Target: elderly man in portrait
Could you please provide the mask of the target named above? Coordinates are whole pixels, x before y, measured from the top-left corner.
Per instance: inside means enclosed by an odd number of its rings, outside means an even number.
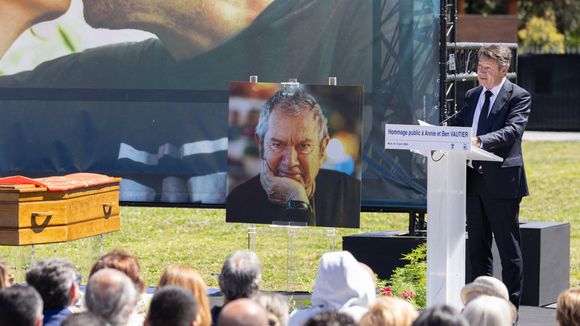
[[[327,120],[315,98],[299,87],[291,90],[284,88],[275,93],[264,105],[256,130],[255,139],[259,147],[261,160],[261,173],[233,189],[226,199],[226,218],[228,222],[268,223],[285,222],[305,222],[310,226],[347,227],[358,227],[360,211],[360,181],[354,177],[340,172],[320,168],[325,160],[325,151],[330,139],[328,131]]]

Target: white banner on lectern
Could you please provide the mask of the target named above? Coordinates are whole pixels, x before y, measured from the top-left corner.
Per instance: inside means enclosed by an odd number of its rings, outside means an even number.
[[[437,150],[452,151],[469,152],[471,148],[471,128],[467,127],[430,126],[394,124],[385,124],[385,148],[390,149]]]

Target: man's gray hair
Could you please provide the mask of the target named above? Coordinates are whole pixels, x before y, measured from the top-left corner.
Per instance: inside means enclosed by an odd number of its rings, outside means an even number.
[[[35,288],[42,298],[44,305],[44,309],[57,309],[66,307],[70,304],[71,296],[71,288],[76,279],[76,276],[73,265],[69,260],[58,258],[51,258],[42,260],[30,268],[26,274],[26,282]]]
[[[286,114],[296,116],[305,111],[309,111],[313,112],[319,128],[319,141],[328,136],[328,119],[325,117],[319,104],[313,96],[305,92],[301,86],[289,89],[285,88],[278,90],[265,104],[260,114],[259,122],[256,127],[256,134],[261,142],[261,153],[263,153],[263,144],[264,138],[267,132],[268,122],[271,112],[275,109],[280,110]]]
[[[231,301],[240,298],[250,298],[256,294],[258,290],[261,277],[261,270],[260,263],[255,253],[247,251],[236,251],[225,260],[218,280],[222,292],[225,298]]]
[[[504,46],[500,45],[488,45],[480,48],[478,52],[478,58],[485,57],[489,59],[493,60],[498,64],[499,68],[508,67],[510,66],[512,58],[512,53],[510,49]]]
[[[121,272],[115,269],[105,268],[92,275],[87,285],[85,298],[87,310],[101,317],[114,326],[126,325],[135,308],[137,302],[138,294],[134,284],[128,276]]]
[[[470,325],[484,325],[511,326],[517,314],[516,310],[514,308],[513,317],[509,301],[498,297],[485,295],[481,295],[468,303],[465,307],[462,313],[466,318]]]

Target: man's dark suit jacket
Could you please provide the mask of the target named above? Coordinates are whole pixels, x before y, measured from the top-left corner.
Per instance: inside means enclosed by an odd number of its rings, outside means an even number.
[[[482,172],[486,190],[498,198],[516,198],[528,195],[528,191],[521,146],[522,136],[526,126],[531,108],[531,96],[526,90],[511,82],[506,80],[498,94],[484,126],[479,136],[484,150],[491,152],[503,158],[503,162],[485,162],[477,161],[473,162],[474,167]],[[451,124],[457,126],[471,127],[476,106],[483,86],[468,90],[463,108]],[[468,173],[467,184],[467,189],[470,189],[470,173]]]

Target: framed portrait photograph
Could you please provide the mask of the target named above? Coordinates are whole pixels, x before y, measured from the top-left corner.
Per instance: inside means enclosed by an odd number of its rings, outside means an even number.
[[[363,90],[360,86],[307,85],[296,83],[266,83],[232,82],[230,86],[228,148],[228,195],[226,199],[226,222],[358,228],[360,223],[361,153]]]

